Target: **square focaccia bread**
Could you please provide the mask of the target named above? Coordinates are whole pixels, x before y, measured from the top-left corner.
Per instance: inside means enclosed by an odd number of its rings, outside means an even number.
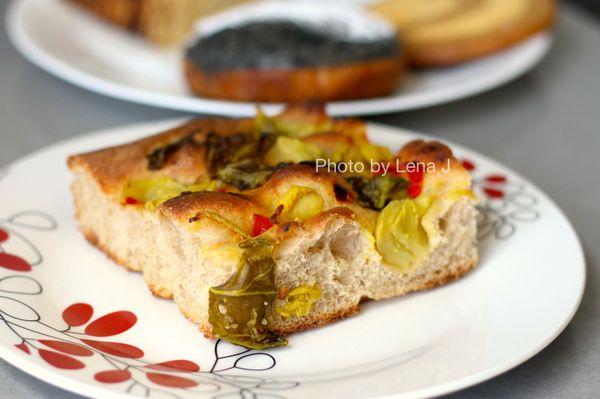
[[[169,131],[131,143],[71,157],[67,160],[74,177],[72,187],[77,219],[86,238],[119,264],[142,273],[151,291],[158,296],[174,299],[182,313],[210,337],[218,337],[251,348],[284,345],[287,333],[323,325],[356,312],[364,299],[384,299],[445,284],[469,271],[477,262],[474,198],[469,174],[453,156],[449,148],[437,141],[412,141],[395,154],[369,142],[362,121],[329,119],[320,108],[291,107],[280,115],[271,118],[259,113],[255,119],[196,119]],[[372,163],[389,169],[372,174]],[[351,163],[364,165],[364,170],[347,168]]]

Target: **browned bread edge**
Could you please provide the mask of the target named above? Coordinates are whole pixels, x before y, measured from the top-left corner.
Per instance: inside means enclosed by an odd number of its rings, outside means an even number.
[[[107,21],[127,29],[135,30],[137,27],[141,7],[143,0],[122,0],[118,1],[100,0],[67,0],[71,3],[84,8],[96,15]]]
[[[192,91],[199,96],[211,98],[241,101],[274,102],[296,102],[316,100],[321,101],[331,101],[378,97],[389,95],[397,88],[405,74],[405,56],[356,62],[335,66],[322,66],[307,68],[283,69],[237,69],[213,71],[204,70],[193,62],[186,60],[184,68],[187,81]]]
[[[412,66],[425,68],[450,66],[469,61],[499,52],[551,27],[555,23],[557,12],[557,6],[555,0],[540,0],[546,3],[538,19],[528,18],[520,21],[509,28],[477,37],[444,42],[430,43],[410,43],[410,41],[403,41],[408,61]]]

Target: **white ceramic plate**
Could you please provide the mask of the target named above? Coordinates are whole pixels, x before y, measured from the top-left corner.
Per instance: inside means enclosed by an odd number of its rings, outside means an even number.
[[[254,115],[255,107],[251,103],[211,100],[190,95],[183,78],[180,50],[157,48],[138,37],[106,24],[60,0],[15,0],[7,13],[7,25],[10,38],[18,50],[33,63],[53,74],[78,86],[109,96],[140,103],[185,111],[242,116]],[[336,102],[328,104],[328,112],[332,115],[365,115],[414,109],[444,103],[477,94],[501,85],[521,75],[537,65],[550,48],[552,41],[550,33],[544,33],[501,53],[458,67],[411,74],[406,83],[399,91],[388,97],[366,100]],[[268,105],[267,112],[277,112],[281,107],[277,105]]]
[[[204,339],[193,324],[184,319],[172,302],[152,297],[140,276],[117,266],[86,242],[77,229],[69,191],[70,176],[65,165],[67,155],[129,141],[173,126],[176,120],[127,127],[88,135],[45,149],[9,166],[0,176],[0,279],[0,356],[26,372],[57,386],[92,397],[133,396],[188,398],[292,398],[325,397],[356,398],[379,397],[407,398],[428,397],[454,391],[491,378],[527,360],[551,342],[567,325],[577,308],[583,292],[585,276],[584,261],[580,244],[568,220],[547,196],[522,177],[503,166],[475,152],[454,145],[455,152],[465,165],[472,166],[477,193],[481,197],[480,244],[481,264],[459,281],[433,290],[386,301],[365,303],[358,315],[319,329],[292,335],[289,347],[258,352]],[[374,141],[396,148],[418,134],[379,125],[369,126]],[[167,366],[150,368],[146,365],[182,359]]]

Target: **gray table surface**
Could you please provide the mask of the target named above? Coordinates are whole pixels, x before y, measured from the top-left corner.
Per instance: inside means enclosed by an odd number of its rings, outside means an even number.
[[[512,167],[532,180],[556,201],[573,223],[583,243],[587,260],[588,280],[582,304],[573,321],[555,341],[539,354],[522,365],[494,379],[449,396],[455,398],[589,398],[600,397],[600,312],[598,290],[600,286],[600,184],[598,158],[600,151],[600,25],[589,16],[572,9],[564,9],[558,25],[555,47],[543,64],[519,80],[478,97],[424,110],[380,116],[372,120],[425,132],[468,146]],[[15,51],[2,30],[0,39],[0,166],[52,143],[97,129],[184,115],[180,113],[127,103],[88,92],[56,79],[27,62]],[[0,398],[74,398],[78,397],[34,378],[0,360]],[[0,0],[0,9],[4,10],[6,1]]]

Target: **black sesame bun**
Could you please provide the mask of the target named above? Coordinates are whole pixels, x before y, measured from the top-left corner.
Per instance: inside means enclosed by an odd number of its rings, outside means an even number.
[[[310,19],[299,17],[294,3],[264,3],[238,8],[238,14],[226,13],[228,17],[235,15],[238,20],[217,28],[212,21],[208,21],[208,27],[203,31],[201,25],[199,34],[186,50],[185,63],[185,73],[188,84],[195,94],[205,97],[238,101],[271,102],[333,101],[385,96],[390,94],[397,88],[405,72],[404,57],[394,31],[382,21],[346,7],[310,4],[313,10],[302,9],[300,13],[310,14]],[[244,20],[239,10],[250,10],[248,18]],[[299,3],[306,8],[308,3]],[[322,20],[316,22],[315,15]]]

